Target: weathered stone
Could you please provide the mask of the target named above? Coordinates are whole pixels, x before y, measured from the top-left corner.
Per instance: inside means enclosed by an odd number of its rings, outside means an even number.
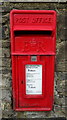
[[[65,58],[65,50],[66,52],[65,48],[67,48],[64,46],[67,46],[67,42],[61,42],[61,45],[58,49],[56,59],[56,71],[67,71],[67,68],[65,68],[66,59]],[[66,56],[67,56],[67,55],[66,54]]]
[[[55,79],[54,86],[55,84],[54,93],[54,104],[57,105],[61,106],[65,106],[65,82],[66,76],[66,72],[58,72],[56,73],[55,74]]]
[[[11,70],[7,69],[3,70],[2,69],[2,74],[6,74],[11,73]],[[0,72],[1,74],[1,70]]]
[[[14,111],[12,111],[8,109],[7,110],[3,110],[2,113],[3,118],[16,118],[17,113]]]
[[[12,78],[11,73],[7,73],[9,74],[2,74],[2,78],[4,79],[8,77],[9,78],[11,79]]]
[[[54,106],[55,117],[61,117],[59,116],[64,117],[65,117],[65,113],[60,109],[63,107],[58,106]]]
[[[33,5],[33,3],[25,3],[21,2],[23,3],[17,3],[19,4],[15,3],[16,4],[12,3],[6,2],[8,3],[4,2],[2,6],[2,10],[3,12],[7,12],[7,14],[10,10],[15,9],[38,9],[36,8],[41,9],[55,9],[57,11],[59,8],[61,11],[61,7],[63,9],[65,9],[66,4],[59,4],[61,5],[54,3],[55,4],[51,3],[45,3],[47,4],[43,3],[36,3],[36,1]],[[10,7],[9,8],[9,6],[10,6]]]
[[[11,65],[11,59],[9,58],[2,58],[2,66],[6,68],[10,67]]]
[[[45,112],[43,111],[39,112],[41,111],[37,112],[36,111],[34,112],[24,112],[24,114],[26,117],[27,118],[44,118],[55,117],[54,112],[52,111],[48,111],[50,112],[46,111]]]
[[[2,39],[8,39],[9,37],[9,24],[7,24],[3,26],[2,29]]]
[[[3,56],[5,60],[7,57],[10,57],[10,49],[6,48],[2,48],[2,58]]]
[[[10,75],[10,73],[7,74],[3,76],[2,77],[2,85],[3,87],[7,87],[8,88],[12,86],[12,81]],[[7,75],[7,76],[6,77],[6,75]]]
[[[2,86],[2,72],[0,75],[0,86]]]
[[[2,67],[2,58],[0,58],[0,67]]]
[[[10,39],[6,39],[8,40],[2,40],[2,48],[10,48]]]
[[[2,101],[12,102],[11,101],[11,93],[10,88],[8,89],[5,88],[4,90],[2,87]]]
[[[25,117],[24,112],[18,112],[16,117],[19,118],[26,118],[26,115]]]
[[[0,38],[0,48],[2,48],[2,40]]]
[[[0,86],[0,102],[1,100],[0,105],[2,101],[2,90]]]
[[[9,13],[7,13],[7,14],[2,16],[2,23],[4,24],[8,23],[6,22],[9,21]]]
[[[4,110],[8,110],[6,109],[10,110],[11,108],[11,103],[10,102],[2,101],[1,106],[3,111]]]

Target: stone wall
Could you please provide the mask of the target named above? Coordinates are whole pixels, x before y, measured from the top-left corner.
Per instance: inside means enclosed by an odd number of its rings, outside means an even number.
[[[65,51],[67,51],[67,44],[65,32],[66,30],[65,18],[66,14],[65,14],[67,10],[66,8],[66,4],[64,3],[25,3],[7,2],[3,2],[2,5],[0,3],[0,7],[2,7],[2,56],[1,55],[0,58],[2,57],[2,81],[2,85],[0,85],[0,90],[2,90],[2,100],[1,104],[2,110],[2,117],[5,118],[47,118],[64,117],[66,116],[65,111],[66,106],[65,103],[65,97],[67,97],[67,94],[65,92],[65,79],[67,79],[67,67],[65,67],[65,64],[67,64],[67,54],[65,57]],[[11,63],[10,46],[10,20],[9,18],[10,12],[12,9],[16,9],[31,10],[56,10],[57,14],[57,32],[56,49],[56,55],[55,72],[55,81],[54,98],[54,106],[52,111],[48,112],[32,112],[17,112],[13,110],[12,92],[12,85],[11,68]],[[0,70],[0,75],[1,73],[1,68]],[[0,41],[1,43],[1,39]],[[65,58],[66,56],[66,60]]]

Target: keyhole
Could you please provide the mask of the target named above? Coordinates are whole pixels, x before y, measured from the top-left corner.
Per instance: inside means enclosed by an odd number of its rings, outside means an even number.
[[[23,81],[20,82],[23,84]]]

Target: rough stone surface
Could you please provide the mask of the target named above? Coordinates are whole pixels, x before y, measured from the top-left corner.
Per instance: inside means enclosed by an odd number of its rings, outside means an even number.
[[[2,92],[2,100],[1,104],[2,110],[2,117],[5,118],[46,118],[65,117],[66,115],[65,110],[66,106],[65,101],[65,96],[67,100],[67,93],[65,87],[65,81],[67,78],[67,67],[65,67],[67,64],[67,53],[66,55],[67,47],[67,38],[65,34],[66,30],[65,17],[66,16],[65,12],[67,11],[66,7],[67,5],[64,3],[23,3],[23,2],[21,3],[3,2],[1,6],[2,8],[2,55],[1,57],[0,55],[0,59],[2,56],[2,68],[0,66],[0,74],[2,74],[2,85],[0,85],[0,89]],[[56,55],[55,72],[55,79],[54,86],[55,84],[54,91],[54,103],[53,110],[49,112],[44,112],[46,111],[40,112],[21,112],[17,112],[13,110],[12,90],[12,85],[11,68],[11,59],[10,50],[11,52],[10,45],[10,20],[9,16],[10,12],[12,9],[16,9],[31,10],[56,10],[57,14],[57,32],[56,49]],[[1,50],[1,45],[0,48]],[[2,73],[1,71],[2,70]]]
[[[12,0],[1,0],[1,2],[6,2],[4,1],[9,2],[7,1],[12,2],[66,2],[66,0],[21,0],[23,1],[19,0],[14,0],[16,1]]]

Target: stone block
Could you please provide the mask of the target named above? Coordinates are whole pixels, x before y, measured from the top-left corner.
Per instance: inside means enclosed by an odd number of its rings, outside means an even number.
[[[2,58],[2,66],[6,68],[11,67],[11,59],[9,58]]]
[[[6,2],[5,1],[2,5],[2,11],[5,13],[9,13],[10,10],[15,9],[38,9],[36,8],[41,9],[48,9],[46,8],[50,9],[54,9],[58,10],[61,9],[61,10],[65,8],[66,4],[60,4],[59,6],[59,4],[48,2],[50,3],[41,3],[43,2],[37,3],[39,2],[36,3],[35,1],[34,5],[32,1],[32,3],[26,3],[28,2],[24,3],[26,2],[22,3],[24,2],[20,3],[14,3],[10,2],[12,3]],[[10,7],[9,8],[9,6],[10,6]]]
[[[6,87],[7,88],[12,87],[12,83],[11,74],[9,73],[5,75],[2,75],[2,82],[1,80],[2,84],[2,87]]]
[[[61,117],[59,116],[64,117],[65,117],[65,112],[62,111],[62,107],[58,106],[54,106],[55,117]],[[65,111],[65,106],[64,109]]]
[[[7,48],[2,48],[2,57],[5,57],[3,59],[9,58],[11,54],[10,51],[10,47],[9,49]]]
[[[67,47],[67,42],[61,42],[58,48],[58,45],[57,47],[56,60],[56,64],[55,68],[57,68],[54,70],[59,71],[64,71],[62,72],[67,71],[66,65],[67,63],[66,64],[67,59],[66,55],[67,56],[67,54],[65,54],[65,52],[67,48],[66,45]]]
[[[8,39],[10,35],[9,34],[10,30],[9,32],[9,24],[5,24],[7,25],[3,25],[2,28],[2,39]]]
[[[11,42],[10,39],[6,39],[8,40],[2,40],[2,48],[8,48],[10,51],[10,46]]]
[[[9,20],[9,13],[8,13],[2,16],[2,24],[7,24],[7,23]]]
[[[10,119],[14,118],[12,119],[16,118],[17,113],[15,111],[7,109],[8,110],[3,110],[2,113],[3,118],[5,119],[6,118],[10,118]]]
[[[10,86],[8,90],[7,88],[2,88],[2,101],[12,102],[11,101],[11,97],[12,97],[10,88]]]

